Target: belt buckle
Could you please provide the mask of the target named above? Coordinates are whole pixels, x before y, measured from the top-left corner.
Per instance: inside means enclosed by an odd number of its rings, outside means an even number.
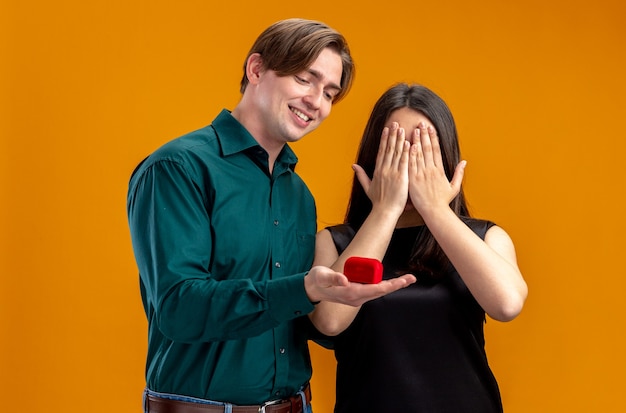
[[[281,403],[284,402],[280,399],[276,399],[278,400],[269,401],[260,406],[258,410],[258,413],[265,413],[266,411],[266,407],[269,406]]]

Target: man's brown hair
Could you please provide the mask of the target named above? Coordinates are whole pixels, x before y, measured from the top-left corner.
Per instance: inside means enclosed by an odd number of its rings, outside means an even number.
[[[244,73],[241,81],[240,92],[243,94],[248,84],[248,79],[246,75],[246,63],[251,54],[258,53],[262,56],[263,68],[275,71],[278,76],[287,76],[296,74],[308,68],[325,48],[329,47],[338,53],[342,60],[341,91],[333,98],[333,103],[340,101],[348,92],[352,84],[355,68],[346,40],[340,33],[321,22],[296,18],[277,21],[261,33],[251,48],[244,62]]]

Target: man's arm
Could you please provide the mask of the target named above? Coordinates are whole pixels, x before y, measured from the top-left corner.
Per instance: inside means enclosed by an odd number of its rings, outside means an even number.
[[[172,340],[184,342],[202,342],[255,336],[297,316],[312,311],[313,307],[303,289],[305,273],[275,280],[254,282],[247,277],[217,281],[210,272],[211,254],[214,241],[210,232],[210,221],[201,190],[203,183],[196,182],[180,163],[168,160],[158,162],[143,170],[141,174],[132,178],[128,198],[128,217],[135,256],[148,301],[155,311],[159,329]]]

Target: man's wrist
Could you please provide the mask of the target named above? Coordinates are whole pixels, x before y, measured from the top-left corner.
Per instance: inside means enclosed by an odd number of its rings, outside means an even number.
[[[305,293],[309,301],[312,305],[316,305],[320,303],[320,300],[316,299],[316,297],[311,297],[310,291],[312,290],[311,279],[309,276],[310,272],[307,272],[307,273],[304,278],[304,285]]]

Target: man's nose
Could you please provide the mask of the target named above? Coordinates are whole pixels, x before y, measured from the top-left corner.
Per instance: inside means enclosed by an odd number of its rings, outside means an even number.
[[[313,88],[309,90],[309,94],[308,92],[305,97],[305,101],[310,107],[314,109],[318,109],[320,108],[323,97],[323,90],[320,88]]]

